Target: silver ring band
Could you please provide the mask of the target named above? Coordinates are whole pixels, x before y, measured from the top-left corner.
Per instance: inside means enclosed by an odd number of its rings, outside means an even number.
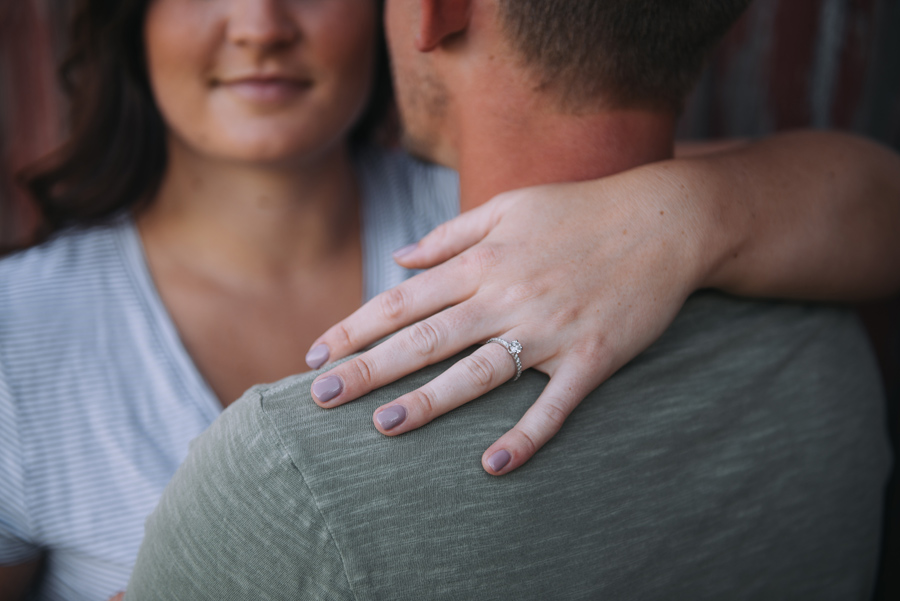
[[[514,361],[516,368],[516,374],[512,381],[515,381],[519,379],[522,373],[522,364],[519,355],[523,350],[523,347],[517,339],[510,342],[498,337],[493,337],[483,344],[496,343],[502,345],[510,355]]]

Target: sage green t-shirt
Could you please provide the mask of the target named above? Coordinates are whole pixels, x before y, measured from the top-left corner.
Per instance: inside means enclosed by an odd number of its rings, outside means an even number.
[[[150,519],[126,599],[556,600],[561,599],[865,599],[871,591],[878,555],[883,490],[889,465],[882,395],[870,348],[854,316],[840,309],[738,300],[710,292],[693,296],[663,338],[584,400],[557,436],[525,466],[505,477],[491,477],[480,467],[481,452],[523,415],[548,381],[534,370],[419,430],[394,438],[383,437],[371,424],[374,408],[427,382],[451,363],[433,366],[351,404],[326,412],[309,397],[313,373],[253,388],[198,439]]]

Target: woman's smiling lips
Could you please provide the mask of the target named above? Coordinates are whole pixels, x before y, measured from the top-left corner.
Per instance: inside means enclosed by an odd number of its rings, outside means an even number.
[[[286,76],[275,75],[257,76],[253,75],[214,80],[214,86],[224,89],[234,94],[243,100],[256,104],[279,104],[292,100],[298,95],[308,90],[313,86],[311,80]]]

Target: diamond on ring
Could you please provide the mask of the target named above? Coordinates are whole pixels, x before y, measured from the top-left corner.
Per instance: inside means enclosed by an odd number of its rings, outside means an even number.
[[[512,381],[518,380],[522,373],[522,364],[519,355],[523,350],[522,344],[517,339],[510,342],[498,337],[490,339],[483,344],[495,343],[499,344],[505,348],[514,361],[516,368],[516,374]]]

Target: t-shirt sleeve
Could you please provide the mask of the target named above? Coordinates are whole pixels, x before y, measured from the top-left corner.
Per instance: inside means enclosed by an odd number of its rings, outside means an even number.
[[[146,532],[126,594],[126,600],[178,599],[205,600],[353,599],[340,554],[302,476],[286,452],[261,409],[259,396],[253,389],[223,413],[217,421],[192,444],[189,455],[164,492],[159,504],[146,523]]]
[[[0,566],[8,566],[23,563],[39,555],[40,549],[31,539],[25,487],[25,478],[20,431],[15,400],[8,381],[3,363],[0,360]]]

